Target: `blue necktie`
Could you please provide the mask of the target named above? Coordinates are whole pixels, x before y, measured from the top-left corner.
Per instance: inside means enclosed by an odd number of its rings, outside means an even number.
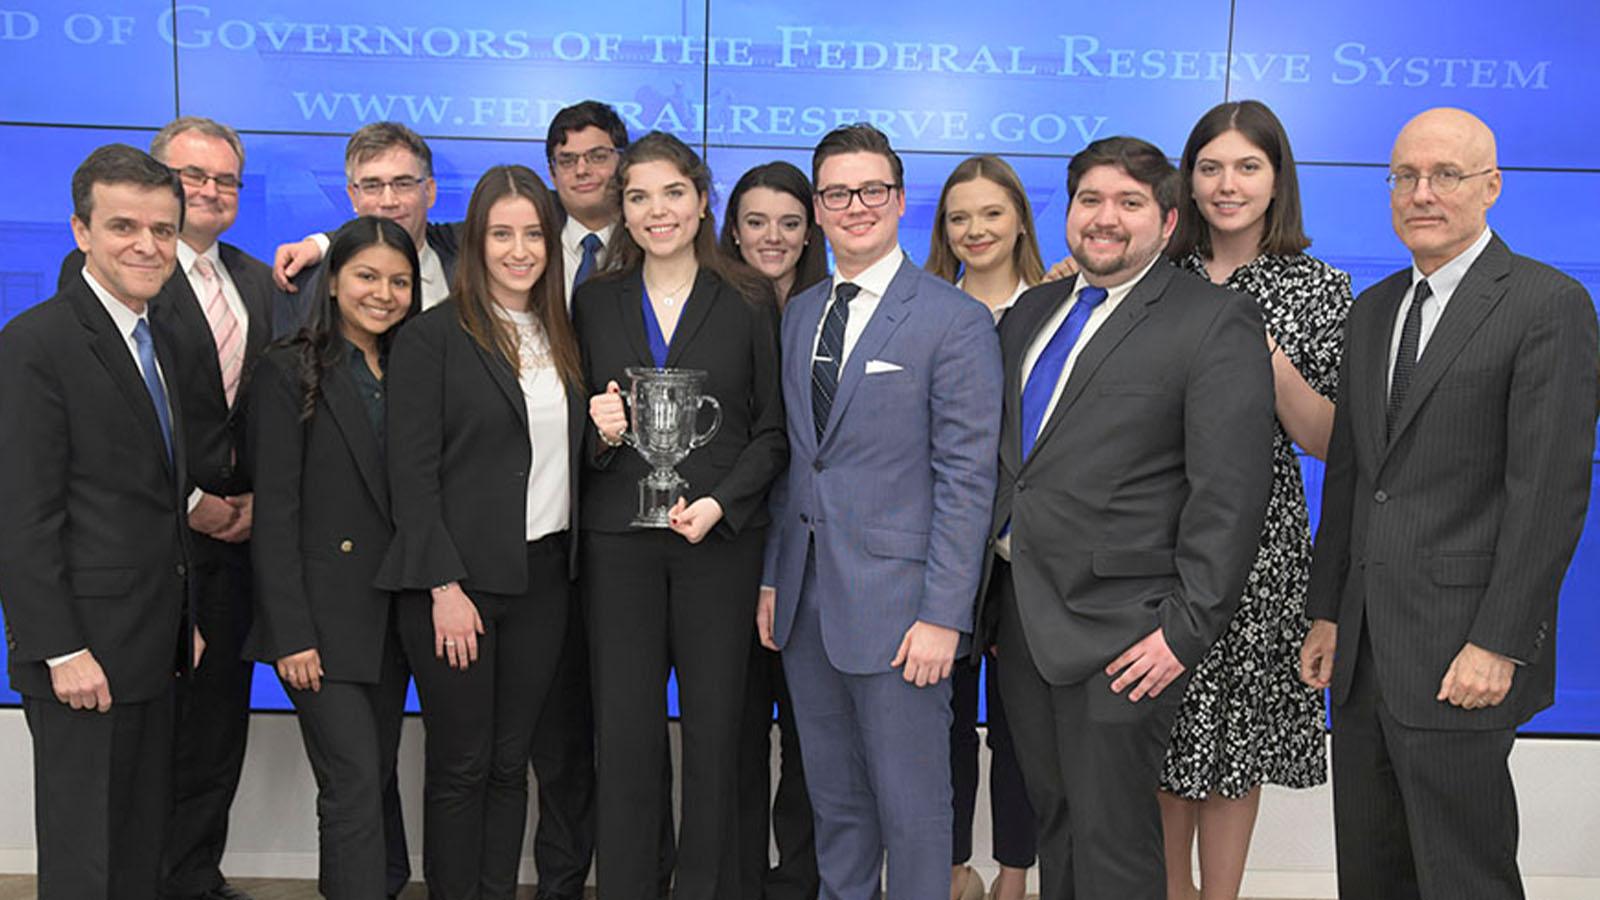
[[[817,439],[820,443],[828,420],[837,387],[848,315],[848,303],[860,292],[860,286],[845,281],[837,286],[833,303],[829,306],[813,359],[812,378],[813,412]]]
[[[1030,455],[1044,422],[1045,416],[1066,363],[1091,313],[1107,297],[1107,289],[1090,286],[1081,290],[1076,301],[1037,359],[1022,391],[1021,404],[1021,447],[1023,460]]]
[[[135,342],[143,381],[152,401],[166,447],[169,464],[173,461],[171,423],[167,397],[157,366],[153,342],[147,320],[139,319],[132,333]]]
[[[580,243],[583,249],[581,260],[574,278],[573,285],[574,289],[585,281],[593,272],[596,266],[598,254],[602,247],[602,241],[598,235],[592,232],[585,235]]]

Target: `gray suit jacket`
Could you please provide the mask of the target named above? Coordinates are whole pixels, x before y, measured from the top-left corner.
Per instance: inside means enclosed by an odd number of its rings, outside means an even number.
[[[1594,306],[1581,284],[1550,267],[1514,254],[1495,236],[1453,294],[1419,362],[1391,438],[1385,438],[1388,357],[1397,309],[1410,285],[1409,267],[1361,293],[1350,316],[1308,600],[1308,616],[1340,624],[1333,683],[1335,704],[1348,698],[1361,628],[1369,631],[1385,704],[1401,722],[1420,728],[1491,729],[1517,725],[1553,702],[1555,628],[1558,589],[1583,526],[1592,470],[1599,344]],[[1508,699],[1497,707],[1468,711],[1434,699],[1452,659],[1467,642],[1521,661]]]
[[[990,544],[1010,521],[1013,584],[1032,659],[1044,679],[1059,686],[1083,681],[1159,626],[1177,658],[1192,669],[1220,635],[1235,609],[1258,544],[1271,483],[1274,418],[1272,375],[1259,307],[1247,297],[1219,288],[1163,262],[1155,265],[1082,348],[1057,404],[1026,461],[1021,458],[1020,427],[1023,358],[1044,323],[1073,293],[1075,279],[1042,285],[1024,294],[999,325],[1006,374],[999,479]],[[991,634],[995,610],[983,609],[979,615]]]

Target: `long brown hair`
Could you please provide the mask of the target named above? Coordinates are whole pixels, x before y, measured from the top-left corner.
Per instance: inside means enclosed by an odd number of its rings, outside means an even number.
[[[623,208],[620,198],[632,166],[649,162],[666,161],[691,182],[699,198],[705,202],[705,211],[693,241],[694,254],[699,268],[712,272],[747,300],[754,302],[777,302],[770,281],[740,260],[730,259],[718,249],[713,204],[711,172],[699,155],[675,136],[661,131],[653,131],[631,144],[617,168],[610,189],[618,207]],[[615,230],[609,246],[602,277],[619,277],[641,273],[646,253],[632,237],[625,223]]]
[[[477,182],[469,202],[460,252],[451,289],[460,324],[484,350],[501,358],[520,374],[517,331],[511,321],[494,311],[485,256],[489,212],[498,201],[512,196],[531,201],[542,228],[546,267],[530,292],[530,308],[545,333],[557,372],[568,391],[584,390],[577,341],[567,312],[564,295],[563,251],[559,240],[560,222],[554,197],[536,173],[522,165],[501,165],[490,168]]]
[[[935,212],[926,270],[954,284],[961,275],[962,264],[951,247],[945,227],[948,196],[955,186],[983,178],[997,185],[1007,194],[1020,221],[1021,231],[1013,248],[1012,263],[1022,281],[1031,287],[1044,280],[1045,270],[1038,245],[1031,206],[1021,180],[1013,168],[999,156],[986,154],[966,158],[954,169],[944,184]]]
[[[720,248],[727,258],[742,263],[744,259],[737,240],[738,220],[742,198],[749,190],[761,187],[795,198],[804,210],[806,241],[796,262],[795,276],[787,297],[776,298],[781,306],[797,294],[828,277],[826,240],[814,216],[813,189],[809,180],[796,166],[784,161],[773,161],[755,167],[745,172],[730,193],[719,243]]]
[[[1265,154],[1274,174],[1273,197],[1264,214],[1264,224],[1259,251],[1266,254],[1291,255],[1304,251],[1312,243],[1303,230],[1301,203],[1295,164],[1288,137],[1280,121],[1266,105],[1255,99],[1222,103],[1212,108],[1196,123],[1187,140],[1180,164],[1182,188],[1177,229],[1165,252],[1173,259],[1180,259],[1195,250],[1208,259],[1212,257],[1211,229],[1194,200],[1192,182],[1199,152],[1214,139],[1230,130],[1236,130]]]

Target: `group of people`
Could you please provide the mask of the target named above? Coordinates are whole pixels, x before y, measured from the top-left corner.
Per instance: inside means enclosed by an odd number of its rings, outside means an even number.
[[[901,157],[871,125],[841,126],[816,145],[810,173],[777,161],[744,172],[716,229],[711,172],[695,149],[660,131],[632,140],[612,108],[587,100],[554,116],[545,147],[554,191],[526,165],[496,165],[477,181],[463,223],[429,223],[436,190],[428,144],[400,123],[372,123],[351,136],[344,160],[354,220],[279,249],[271,267],[218,240],[237,217],[245,150],[232,128],[204,118],[177,119],[144,152],[119,144],[94,150],[72,179],[75,251],[63,265],[60,292],[0,330],[0,569],[12,677],[33,732],[40,898],[243,898],[218,868],[243,749],[252,661],[273,665],[295,707],[318,788],[321,893],[342,900],[394,897],[411,876],[394,769],[407,682],[415,679],[425,730],[423,875],[434,898],[509,898],[515,895],[532,768],[540,789],[535,854],[541,898],[580,897],[593,855],[601,898],[876,898],[899,900],[1019,900],[1036,861],[1041,898],[1236,898],[1263,783],[1308,788],[1326,778],[1323,690],[1332,686],[1334,791],[1341,897],[1520,898],[1515,801],[1506,764],[1516,726],[1552,701],[1556,594],[1585,517],[1599,385],[1595,309],[1576,281],[1510,251],[1486,223],[1502,184],[1490,129],[1462,110],[1424,111],[1398,135],[1388,172],[1394,227],[1414,263],[1353,300],[1349,276],[1308,255],[1290,141],[1272,111],[1254,100],[1221,104],[1198,120],[1175,168],[1155,145],[1125,136],[1092,142],[1068,164],[1067,260],[1046,271],[1025,187],[1005,160],[985,154],[960,162],[941,191],[924,268],[898,242],[907,199]],[[699,369],[721,427],[677,467],[688,484],[663,530],[632,525],[647,462],[629,447],[628,369]],[[980,690],[986,693],[996,881],[986,888],[972,860]],[[664,685],[675,670],[681,709],[681,815],[675,829]],[[1315,554],[1297,452],[1328,462]],[[769,784],[774,703],[782,742],[779,785]]]

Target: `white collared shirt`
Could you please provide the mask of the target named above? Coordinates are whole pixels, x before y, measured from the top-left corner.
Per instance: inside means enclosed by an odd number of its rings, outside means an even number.
[[[493,308],[507,318],[517,330],[519,353],[518,378],[526,411],[531,458],[526,486],[525,539],[530,542],[570,527],[570,510],[567,395],[550,352],[548,341],[533,312],[508,310],[493,303]]]
[[[591,233],[597,235],[602,242],[602,246],[596,257],[596,269],[605,262],[606,250],[616,226],[614,222],[596,231],[591,231],[574,217],[569,215],[562,229],[561,236],[563,254],[566,302],[570,313],[575,278],[583,256],[582,240]]]
[[[1013,292],[1007,300],[991,310],[994,320],[997,326],[1003,316],[1030,287],[1025,280],[1019,279]],[[964,291],[964,277],[955,283],[956,288]]]
[[[1430,275],[1425,276],[1413,263],[1411,285],[1396,312],[1388,355],[1388,382],[1392,383],[1393,372],[1398,355],[1404,321],[1410,309],[1417,284],[1426,278],[1432,291],[1431,302],[1425,302],[1420,313],[1420,330],[1417,351],[1417,361],[1421,360],[1425,349],[1450,299],[1468,271],[1488,245],[1492,235],[1491,229],[1486,228],[1470,246]]]
[[[250,324],[247,309],[235,284],[220,258],[219,244],[215,241],[203,252],[197,252],[184,241],[179,240],[177,246],[177,260],[189,283],[204,315],[210,298],[205,282],[196,265],[201,256],[209,260],[220,281],[224,298],[239,327],[241,346],[247,344]]]
[[[883,257],[853,278],[846,278],[836,272],[833,277],[828,302],[819,321],[813,344],[813,359],[838,287],[844,283],[854,284],[861,290],[849,303],[842,351],[838,366],[839,375],[842,381],[845,364],[868,324],[904,259],[904,252],[897,245]]]

